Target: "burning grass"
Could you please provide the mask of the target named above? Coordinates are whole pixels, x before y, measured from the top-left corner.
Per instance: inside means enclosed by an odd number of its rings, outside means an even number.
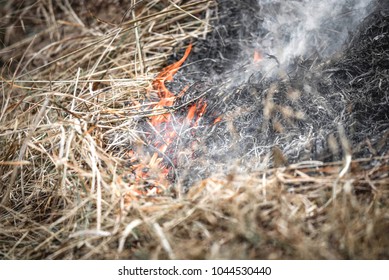
[[[389,238],[389,201],[388,154],[384,153],[373,157],[323,163],[318,161],[299,162],[282,167],[250,172],[238,171],[218,172],[192,184],[186,194],[169,178],[160,163],[166,159],[158,153],[150,153],[150,146],[145,141],[148,131],[139,129],[147,119],[156,128],[155,120],[168,113],[172,104],[161,104],[160,86],[155,82],[167,59],[176,49],[184,49],[190,40],[204,39],[213,28],[211,20],[218,15],[216,1],[140,1],[131,7],[102,1],[85,6],[70,5],[68,1],[26,1],[20,6],[15,5],[16,1],[10,1],[1,9],[4,47],[1,51],[2,75],[0,125],[0,180],[1,192],[0,221],[0,256],[4,259],[245,259],[361,259],[388,258]],[[224,120],[215,115],[212,122]]]

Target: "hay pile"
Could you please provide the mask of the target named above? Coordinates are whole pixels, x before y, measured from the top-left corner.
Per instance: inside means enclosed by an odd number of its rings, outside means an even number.
[[[389,154],[382,154],[372,157],[326,163],[310,161],[248,174],[240,172],[217,173],[191,186],[188,193],[184,194],[172,184],[161,194],[138,195],[137,188],[148,188],[148,181],[138,182],[132,175],[128,145],[142,146],[144,138],[138,124],[157,112],[148,111],[156,95],[150,88],[153,80],[175,48],[182,49],[189,40],[205,39],[219,8],[214,1],[138,1],[137,5],[127,6],[119,1],[95,1],[83,6],[66,1],[24,1],[20,7],[11,1],[0,10],[3,47],[0,51],[2,72],[0,124],[0,259],[252,259],[256,258],[275,259],[361,259],[389,258],[389,228]]]

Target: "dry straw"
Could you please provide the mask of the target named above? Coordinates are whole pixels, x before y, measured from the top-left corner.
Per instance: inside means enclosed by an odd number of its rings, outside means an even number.
[[[131,6],[119,5],[118,1],[87,1],[85,6],[64,1],[23,1],[22,5],[12,0],[0,9],[3,48],[1,52],[0,171],[0,259],[155,259],[276,258],[388,258],[389,239],[388,190],[388,157],[329,163],[311,162],[249,174],[242,173],[216,174],[192,186],[187,194],[174,196],[174,186],[161,195],[152,194],[140,196],[133,192],[136,184],[128,168],[126,144],[143,145],[136,123],[146,116],[162,112],[147,112],[152,98],[151,83],[175,48],[183,48],[191,39],[204,38],[212,28],[211,21],[217,12],[216,1],[133,1]]]

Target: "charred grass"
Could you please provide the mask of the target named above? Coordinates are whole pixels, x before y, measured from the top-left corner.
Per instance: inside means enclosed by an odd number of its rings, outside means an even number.
[[[113,1],[85,1],[86,5],[71,4],[67,1],[15,1],[9,0],[0,9],[1,70],[0,153],[0,258],[5,259],[387,259],[389,255],[389,154],[329,162],[307,161],[255,172],[239,172],[217,173],[196,183],[185,193],[172,183],[160,193],[147,192],[139,194],[138,190],[146,187],[151,182],[135,180],[131,164],[130,146],[144,146],[138,122],[160,112],[149,111],[154,97],[152,81],[175,51],[183,49],[188,40],[205,39],[208,32],[212,30],[212,19],[217,16],[217,3],[213,1],[138,1],[136,6]]]

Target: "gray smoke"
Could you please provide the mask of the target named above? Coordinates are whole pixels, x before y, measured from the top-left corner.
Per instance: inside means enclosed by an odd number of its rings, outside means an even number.
[[[182,99],[178,100],[170,126],[176,131],[178,136],[163,155],[167,167],[171,166],[172,176],[178,184],[185,188],[213,173],[236,171],[253,171],[303,160],[339,160],[342,155],[332,151],[341,147],[338,130],[342,127],[348,127],[352,120],[347,109],[347,98],[335,86],[330,73],[325,74],[323,64],[330,63],[330,57],[340,52],[362,21],[373,9],[372,0],[302,0],[298,1],[276,0],[221,0],[221,21],[207,40],[197,42],[186,64],[175,77],[175,81],[168,85],[175,92],[179,93],[183,86],[191,84]],[[187,104],[198,101],[198,96],[203,96],[207,103],[207,109],[197,128],[186,125]],[[253,63],[253,49],[262,53],[264,59],[258,63]],[[332,148],[327,145],[328,138],[335,142]],[[150,154],[154,153],[156,148],[150,147]],[[214,125],[217,117],[222,120]],[[333,156],[328,157],[329,147]],[[145,135],[153,134],[151,129]]]
[[[229,172],[229,169],[250,171],[266,168],[270,165],[278,165],[305,160],[321,160],[327,156],[328,149],[327,140],[330,134],[340,138],[338,130],[352,122],[346,111],[346,103],[342,95],[331,87],[331,81],[323,77],[319,65],[335,54],[339,53],[361,22],[371,11],[370,0],[328,0],[324,1],[310,0],[291,1],[273,0],[258,0],[258,20],[243,15],[240,21],[232,21],[231,25],[226,24],[228,30],[240,24],[245,31],[234,33],[238,35],[232,39],[225,38],[225,42],[239,41],[243,46],[243,54],[248,60],[239,58],[231,67],[242,67],[222,73],[216,80],[223,81],[211,95],[208,108],[211,112],[222,113],[223,122],[216,126],[205,127],[204,135],[199,135],[199,144],[196,148],[197,155],[193,158],[178,156],[178,168],[184,186],[190,186],[193,181],[199,180],[214,172]],[[265,59],[258,63],[253,63],[252,48],[260,52]],[[182,155],[193,155],[193,150],[187,151],[185,142],[179,149]],[[334,155],[335,160],[341,155]],[[250,4],[249,0],[244,2]]]
[[[323,59],[337,52],[342,47],[349,35],[358,25],[368,13],[371,0],[327,0],[323,1],[311,0],[288,1],[280,0],[258,0],[260,7],[260,12],[263,19],[263,28],[269,32],[257,40],[257,48],[268,54],[274,55],[282,66],[287,66],[296,58],[302,56],[306,58],[317,55]],[[266,70],[270,70],[271,65],[269,64],[264,66]]]

